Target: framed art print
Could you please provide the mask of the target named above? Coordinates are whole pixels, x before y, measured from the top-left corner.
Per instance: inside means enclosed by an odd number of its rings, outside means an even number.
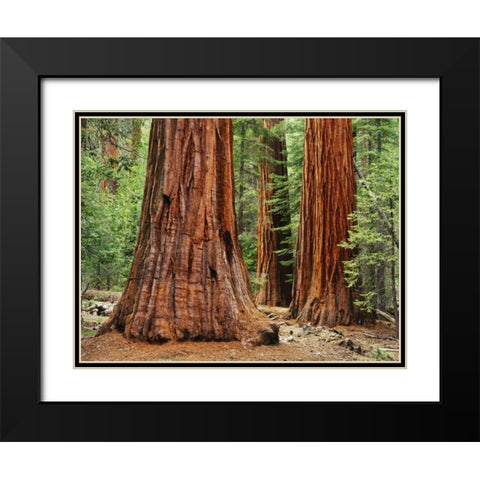
[[[2,281],[2,438],[6,440],[239,441],[478,440],[478,214],[479,42],[474,39],[7,39],[1,43]],[[312,419],[311,429],[300,429],[275,420],[290,408]],[[287,68],[279,60],[283,54],[298,59]],[[380,427],[385,416],[395,420],[388,430]]]

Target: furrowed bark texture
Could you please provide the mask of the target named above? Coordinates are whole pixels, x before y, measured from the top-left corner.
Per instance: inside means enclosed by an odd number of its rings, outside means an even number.
[[[290,317],[296,317],[299,322],[330,326],[351,324],[357,321],[359,311],[353,304],[352,292],[345,287],[343,260],[349,260],[349,251],[337,245],[347,239],[350,222],[348,218],[355,208],[355,180],[353,162],[353,147],[351,119],[316,119],[306,119],[303,174],[300,220],[297,245],[296,270],[293,288],[293,298],[290,308]]]
[[[233,192],[233,141],[231,119],[153,119],[149,147],[149,155],[139,233],[134,258],[125,289],[112,315],[98,333],[103,334],[115,328],[122,330],[127,338],[160,343],[171,340],[215,340],[220,341],[252,339],[254,343],[260,329],[264,337],[273,332],[265,316],[256,309],[251,294],[247,270],[243,261],[237,237]]]
[[[280,263],[292,259],[292,255],[288,253],[280,256],[276,251],[287,248],[288,233],[284,230],[274,230],[279,227],[284,227],[290,223],[288,212],[288,191],[284,190],[282,192],[283,207],[281,211],[273,212],[274,207],[270,202],[279,194],[275,190],[272,174],[286,178],[287,174],[286,143],[284,138],[273,136],[263,136],[260,140],[265,146],[264,153],[259,160],[258,194],[257,255],[257,278],[264,282],[256,297],[257,303],[285,307],[289,305],[291,300],[291,283],[287,283],[288,275],[292,273],[292,266]],[[270,130],[283,119],[262,119],[263,127]]]

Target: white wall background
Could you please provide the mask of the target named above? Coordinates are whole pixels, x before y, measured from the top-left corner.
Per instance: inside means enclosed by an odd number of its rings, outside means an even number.
[[[434,3],[426,1],[408,0],[389,2],[382,0],[345,0],[341,1],[323,0],[245,0],[229,3],[222,0],[185,1],[119,0],[83,0],[67,6],[64,0],[25,1],[21,2],[2,2],[2,14],[0,18],[0,32],[2,36],[145,37],[222,37],[394,37],[479,36],[478,12],[472,0],[439,0]]]

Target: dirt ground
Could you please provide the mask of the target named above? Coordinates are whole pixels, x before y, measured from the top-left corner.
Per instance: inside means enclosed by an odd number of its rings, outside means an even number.
[[[96,314],[113,307],[112,298],[90,295],[90,299],[83,303],[82,322],[81,362],[229,362],[349,362],[399,362],[399,343],[395,336],[394,324],[379,319],[373,327],[358,325],[346,327],[339,326],[333,329],[296,324],[294,320],[283,319],[287,309],[277,307],[261,306],[257,307],[267,315],[269,320],[279,325],[280,343],[276,345],[262,346],[245,345],[241,342],[170,342],[160,345],[126,340],[120,332],[114,332],[97,337],[93,337],[101,324],[109,317]],[[95,301],[96,297],[106,301]]]

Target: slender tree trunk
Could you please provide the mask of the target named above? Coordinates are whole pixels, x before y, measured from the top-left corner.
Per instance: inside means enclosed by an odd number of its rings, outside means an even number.
[[[399,315],[397,299],[396,284],[396,278],[395,255],[395,246],[396,246],[394,237],[392,234],[391,239],[391,247],[392,259],[390,268],[391,274],[391,279],[392,297],[394,313],[395,323],[395,331],[398,339],[399,333]],[[392,230],[394,223],[393,212],[393,202],[390,198],[391,220]]]
[[[89,146],[89,135],[86,133],[91,130],[88,119],[82,117],[81,122],[81,127],[82,131],[81,138],[81,148],[82,152],[87,149],[87,146]]]
[[[110,318],[98,332],[102,334],[116,328],[123,332],[127,338],[160,343],[171,340],[248,340],[254,343],[278,343],[278,329],[267,324],[267,318],[256,309],[251,294],[248,276],[238,243],[233,192],[233,142],[232,123],[230,119],[156,119],[152,121],[146,179],[139,232],[133,263],[123,294]]]
[[[241,127],[240,133],[241,137],[240,145],[239,172],[239,187],[238,210],[238,227],[240,234],[244,229],[244,193],[245,171],[245,138],[246,130],[245,123],[242,122]]]
[[[376,276],[375,289],[377,294],[376,297],[376,308],[385,312],[386,308],[386,296],[385,273],[385,264],[384,260],[382,259],[376,268]],[[376,252],[383,258],[384,254],[384,244],[381,242],[376,242]],[[377,222],[377,231],[381,236],[383,232],[382,223]]]
[[[292,255],[288,250],[281,256],[277,251],[287,248],[290,235],[285,228],[290,224],[290,216],[288,210],[288,190],[283,188],[280,192],[276,190],[273,175],[279,178],[287,179],[287,159],[285,155],[287,148],[284,136],[280,137],[273,135],[263,135],[259,141],[264,147],[258,162],[258,213],[257,236],[257,278],[263,281],[262,287],[258,293],[256,299],[258,304],[287,307],[292,299],[292,286],[288,283],[288,278],[292,273],[292,265],[281,264],[292,260]],[[262,120],[263,128],[270,130],[281,122],[282,118],[266,118]],[[272,204],[273,199],[278,200],[277,205]]]
[[[89,281],[87,281],[83,287],[81,292],[81,296],[82,300],[85,294],[88,289],[89,285]]]
[[[130,142],[130,160],[133,165],[138,161],[139,154],[139,150],[141,142],[142,131],[143,119],[139,118],[131,118],[130,129],[131,133]]]
[[[106,164],[110,164],[114,169],[118,169],[118,153],[117,140],[113,138],[107,137],[102,141],[101,152],[102,162]],[[111,193],[115,194],[118,186],[116,180],[110,178],[106,178],[100,182],[100,188],[101,192],[105,191],[107,188]]]
[[[373,264],[366,264],[366,274],[363,280],[363,285],[367,292],[372,291],[376,291],[376,266]],[[371,170],[371,166],[373,161],[373,156],[372,152],[373,148],[372,138],[371,140],[372,133],[370,129],[367,129],[366,141],[367,147],[367,152],[366,161],[364,162],[363,173],[368,177]],[[373,213],[371,206],[370,212]]]
[[[377,295],[376,300],[377,309],[384,311],[386,310],[386,301],[385,278],[385,264],[383,260],[376,266],[376,283],[375,281]],[[379,161],[382,151],[382,137],[380,128],[381,126],[381,120],[377,118],[376,123],[377,128],[376,135],[376,141],[377,157]],[[378,242],[376,245],[376,250],[382,259],[384,255],[384,246],[383,242]],[[383,233],[383,227],[381,222],[377,222],[377,232],[381,236]]]
[[[351,119],[334,118],[330,119],[315,118],[306,120],[303,175],[299,232],[297,245],[296,268],[293,289],[293,298],[290,308],[290,317],[296,317],[299,322],[330,326],[354,324],[359,318],[359,309],[353,305],[352,291],[345,286],[343,262],[350,259],[349,250],[339,247],[339,243],[346,240],[351,223],[349,216],[355,209],[355,176],[353,164],[353,144]]]

